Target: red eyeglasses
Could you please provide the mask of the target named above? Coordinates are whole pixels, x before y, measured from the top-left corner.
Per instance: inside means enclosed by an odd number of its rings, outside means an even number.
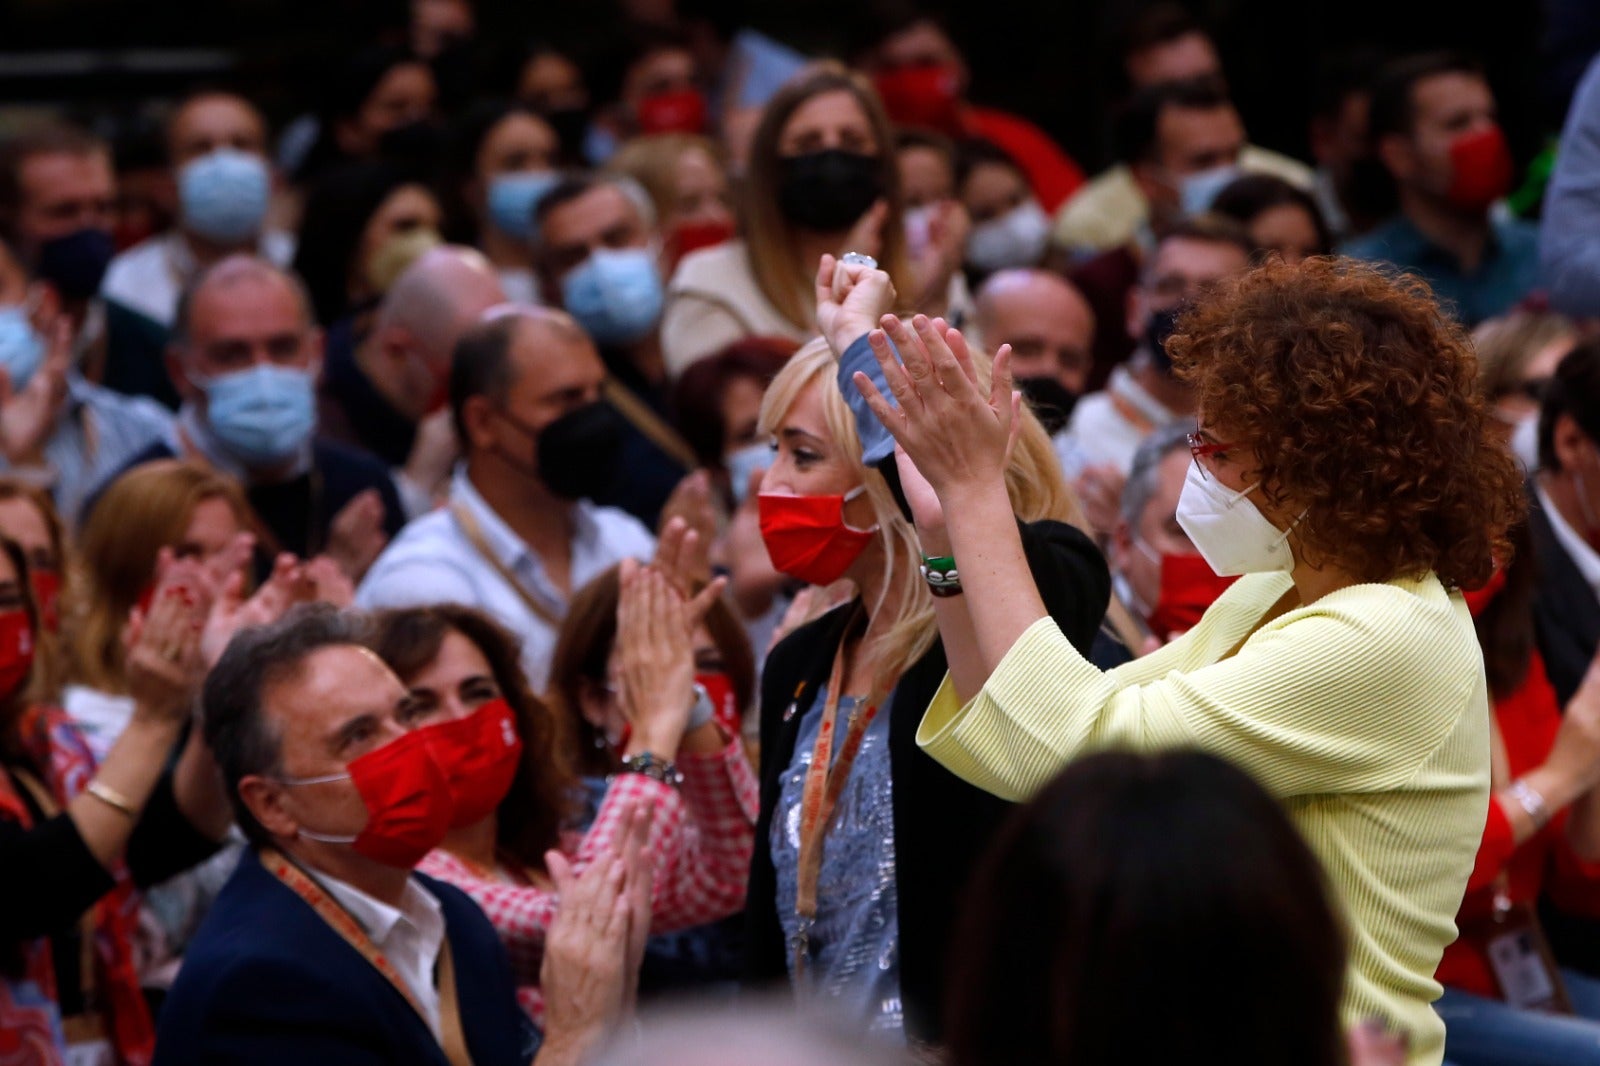
[[[1198,461],[1205,457],[1212,456],[1229,450],[1238,446],[1235,442],[1209,442],[1204,440],[1198,430],[1187,434],[1187,441],[1191,454],[1203,477],[1206,473],[1205,464]]]

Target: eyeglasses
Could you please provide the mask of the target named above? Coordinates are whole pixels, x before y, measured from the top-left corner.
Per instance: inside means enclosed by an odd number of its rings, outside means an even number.
[[[1227,451],[1237,446],[1236,442],[1209,442],[1205,441],[1198,430],[1187,434],[1187,442],[1193,458],[1202,475],[1206,477],[1206,469],[1205,464],[1200,462],[1202,458],[1219,454]]]

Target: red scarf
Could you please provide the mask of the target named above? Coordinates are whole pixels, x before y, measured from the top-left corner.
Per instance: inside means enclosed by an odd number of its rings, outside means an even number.
[[[132,935],[137,919],[138,899],[125,869],[118,864],[115,887],[93,906],[95,985],[104,1006],[107,1036],[123,1066],[148,1066],[153,1056],[155,1029],[141,992],[132,954]],[[21,945],[21,976],[0,975],[0,1062],[8,1066],[59,1066],[63,1059],[57,989],[49,939],[41,938]],[[63,808],[81,791],[96,770],[94,759],[82,735],[62,710],[33,706],[18,721],[17,734],[31,765],[42,773],[55,802]],[[30,828],[33,819],[8,774],[0,773],[0,817]]]

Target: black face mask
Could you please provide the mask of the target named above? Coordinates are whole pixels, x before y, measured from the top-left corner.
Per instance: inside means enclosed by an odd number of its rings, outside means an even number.
[[[608,403],[597,401],[569,412],[548,425],[538,434],[537,475],[550,492],[562,498],[573,500],[605,494],[614,479],[622,445],[625,423],[621,415]]]
[[[781,214],[792,223],[810,230],[827,233],[848,229],[883,195],[882,161],[879,157],[833,149],[780,158],[778,200]]]
[[[71,300],[87,299],[97,293],[107,268],[115,252],[114,240],[108,231],[94,228],[86,228],[45,242],[39,247],[35,269],[36,275],[53,286],[61,297]]]
[[[1172,361],[1165,344],[1174,331],[1175,324],[1178,318],[1186,308],[1180,307],[1152,311],[1147,320],[1144,340],[1156,369],[1163,374],[1170,374],[1172,369]]]
[[[1021,378],[1017,379],[1016,385],[1048,434],[1053,435],[1065,426],[1079,397],[1069,390],[1055,377],[1046,375]]]

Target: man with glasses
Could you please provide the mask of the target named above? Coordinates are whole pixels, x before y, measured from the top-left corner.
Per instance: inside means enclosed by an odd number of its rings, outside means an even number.
[[[1181,419],[1192,419],[1195,404],[1189,387],[1175,377],[1164,345],[1181,310],[1210,286],[1247,268],[1250,255],[1249,240],[1235,223],[1211,216],[1201,216],[1176,226],[1157,245],[1128,300],[1126,326],[1138,344],[1132,358],[1113,370],[1104,390],[1084,397],[1075,407],[1065,432],[1057,441],[1065,475],[1076,484],[1095,531],[1106,536],[1115,528],[1122,486],[1139,445],[1153,430]]]

